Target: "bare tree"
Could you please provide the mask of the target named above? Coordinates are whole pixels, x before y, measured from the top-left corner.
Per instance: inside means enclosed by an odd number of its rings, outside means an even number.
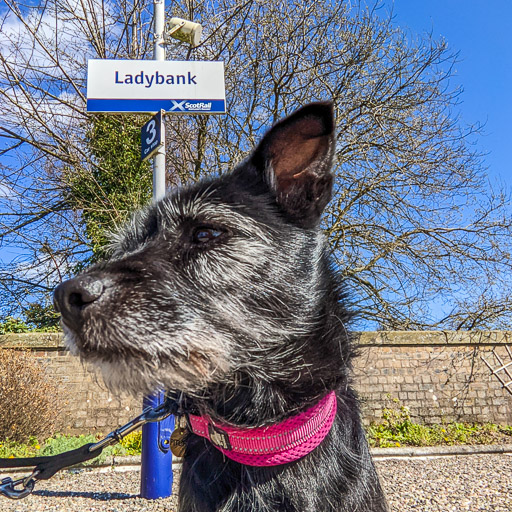
[[[91,225],[83,222],[88,212],[101,211],[113,223],[124,217],[126,212],[119,212],[97,177],[105,170],[87,142],[98,116],[93,120],[84,112],[87,58],[146,58],[151,16],[145,2],[133,1],[109,2],[98,0],[62,0],[42,2],[37,6],[6,0],[6,10],[1,21],[0,90],[1,187],[0,192],[0,246],[16,248],[20,255],[12,261],[4,263],[0,271],[0,300],[4,314],[25,308],[28,301],[47,300],[50,292],[64,276],[76,270],[91,254]],[[82,201],[84,195],[76,192],[89,188],[89,204]],[[82,188],[75,186],[81,176]],[[132,208],[141,203],[134,201]]]
[[[168,1],[168,13],[204,23],[203,43],[191,53],[185,46],[169,45],[168,56],[173,59],[221,60],[225,61],[228,115],[167,118],[169,184],[173,186],[225,170],[245,156],[265,128],[300,105],[313,100],[334,98],[338,123],[336,194],[324,222],[337,264],[351,291],[355,308],[360,312],[361,326],[384,328],[497,328],[510,325],[511,295],[510,273],[511,221],[509,195],[487,181],[482,157],[471,148],[480,127],[463,125],[456,117],[460,90],[452,89],[449,81],[457,56],[444,41],[435,41],[428,34],[411,40],[375,5],[368,7],[361,2],[279,0],[275,1]],[[84,258],[92,243],[82,213],[96,206],[70,200],[70,176],[85,172],[100,206],[109,216],[109,226],[127,214],[114,209],[97,176],[102,167],[86,138],[94,119],[85,113],[84,87],[86,58],[147,58],[151,32],[146,2],[102,2],[98,0],[51,0],[39,8],[21,8],[19,3],[6,0],[9,10],[2,22],[1,86],[3,98],[0,107],[3,143],[0,229],[1,243],[24,246],[24,260],[0,269],[1,294],[10,304],[24,306],[26,295],[48,290]]]

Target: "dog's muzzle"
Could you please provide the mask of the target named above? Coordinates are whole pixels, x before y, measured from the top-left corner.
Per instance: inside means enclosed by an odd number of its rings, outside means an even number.
[[[97,302],[103,294],[106,288],[106,284],[100,277],[89,275],[85,275],[71,279],[60,284],[54,291],[54,306],[56,310],[61,313],[62,319],[65,325],[74,330],[78,330],[82,326],[84,318],[84,312],[87,307]]]

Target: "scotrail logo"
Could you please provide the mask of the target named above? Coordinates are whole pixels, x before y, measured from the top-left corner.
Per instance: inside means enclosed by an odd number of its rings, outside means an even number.
[[[188,102],[186,103],[185,104],[186,110],[191,111],[210,111],[212,108],[212,103],[210,102],[199,102],[191,103],[193,102]]]
[[[181,112],[200,111],[212,111],[212,102],[202,102],[204,101],[194,102],[185,100],[181,101],[172,100],[172,105],[169,111]]]

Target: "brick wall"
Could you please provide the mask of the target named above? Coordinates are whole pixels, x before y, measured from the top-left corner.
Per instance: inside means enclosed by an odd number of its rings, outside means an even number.
[[[457,331],[450,332],[440,331],[422,332],[394,331],[390,332],[367,332],[359,334],[360,355],[355,362],[355,386],[363,403],[363,414],[365,422],[380,421],[383,407],[389,406],[390,400],[396,399],[409,408],[412,418],[423,423],[438,423],[442,421],[487,422],[512,424],[512,395],[503,389],[497,378],[491,375],[489,369],[482,360],[481,355],[495,368],[500,366],[492,352],[494,348],[504,363],[507,359],[512,363],[506,349],[512,346],[512,331],[465,332]]]
[[[507,393],[481,360],[481,354],[495,366],[492,351],[494,347],[504,360],[508,356],[505,346],[512,347],[512,331],[468,332],[367,332],[358,334],[361,355],[354,361],[355,385],[363,404],[363,416],[366,423],[380,420],[383,408],[389,406],[390,400],[397,399],[410,409],[411,415],[415,420],[426,423],[437,423],[443,421],[491,422],[512,424],[512,395]],[[48,375],[58,383],[63,392],[62,411],[64,431],[71,433],[100,432],[105,433],[134,417],[141,409],[140,400],[108,392],[96,376],[81,365],[78,358],[73,357],[64,349],[60,334],[14,334],[0,336],[0,348],[23,348],[31,350],[45,367]]]

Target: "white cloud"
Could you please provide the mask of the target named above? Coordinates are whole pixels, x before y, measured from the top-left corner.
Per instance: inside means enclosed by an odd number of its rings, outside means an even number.
[[[12,190],[6,185],[1,183],[0,184],[0,198],[8,198],[12,196],[13,194]]]
[[[11,12],[4,12],[1,22],[0,45],[4,57],[10,57],[9,62],[13,62],[16,67],[22,73],[31,68],[44,68],[47,79],[63,79],[62,71],[74,77],[78,71],[84,73],[87,60],[98,56],[92,42],[105,33],[108,40],[120,37],[119,27],[113,15],[117,8],[115,3],[96,0],[89,2],[83,2],[79,0],[58,0],[56,17],[55,6],[43,10],[40,5],[27,8],[19,17]],[[56,69],[61,71],[55,74]]]
[[[98,57],[91,41],[103,34],[104,27],[108,41],[104,44],[117,44],[121,25],[115,22],[112,13],[119,10],[119,6],[113,2],[69,0],[58,0],[57,20],[55,16],[54,6],[43,10],[41,5],[26,8],[20,17],[5,10],[0,17],[0,49],[4,61],[0,68],[0,86],[5,96],[0,103],[0,115],[4,126],[18,133],[44,134],[50,132],[65,139],[80,124],[85,98],[86,65],[88,58]],[[96,30],[97,34],[91,34],[91,30]]]

